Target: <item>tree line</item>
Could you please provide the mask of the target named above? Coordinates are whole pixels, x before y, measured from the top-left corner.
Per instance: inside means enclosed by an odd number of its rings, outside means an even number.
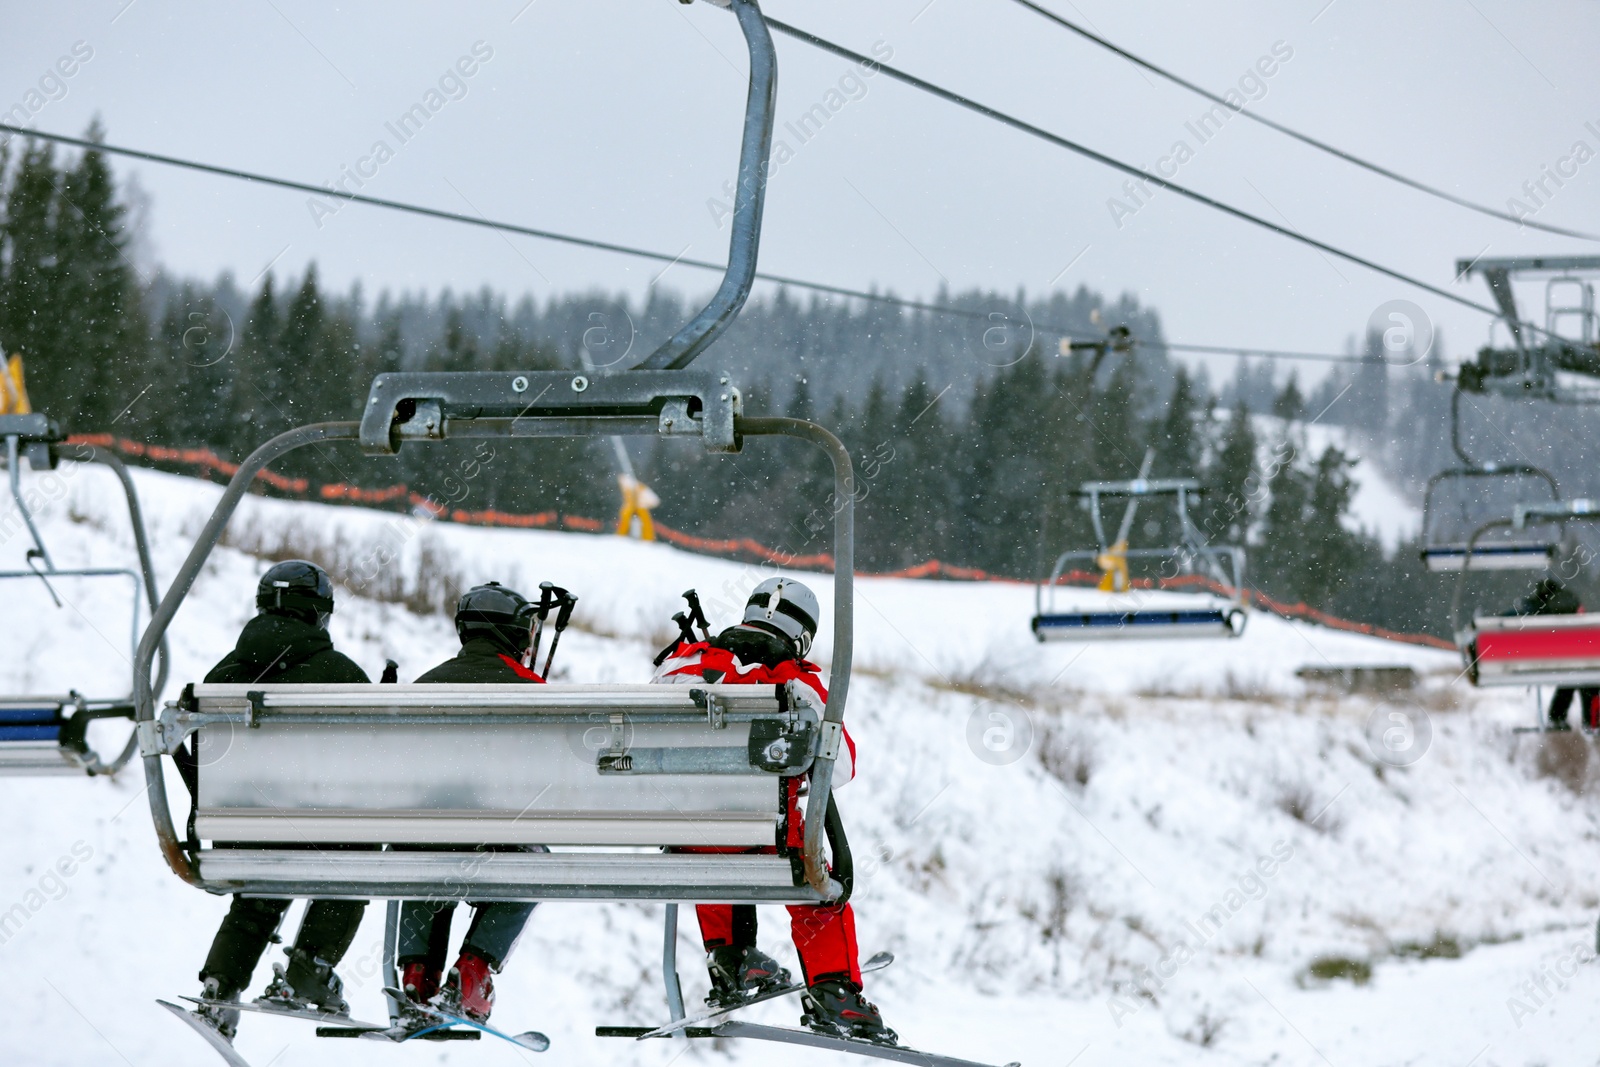
[[[964,320],[867,303],[800,301],[784,290],[752,302],[705,362],[736,375],[748,411],[817,419],[841,435],[857,460],[857,563],[864,571],[891,571],[932,559],[1016,577],[1038,577],[1061,550],[1094,547],[1092,527],[1077,488],[1084,480],[1133,478],[1150,450],[1153,477],[1199,477],[1207,490],[1191,513],[1203,539],[1250,546],[1249,585],[1273,596],[1397,629],[1443,631],[1449,584],[1421,573],[1412,545],[1390,554],[1350,520],[1356,462],[1334,443],[1311,449],[1299,384],[1243,368],[1220,400],[1204,373],[1192,374],[1160,348],[1160,317],[1128,295],[1113,302],[1084,289],[1041,297],[940,293],[940,300],[969,310]],[[513,303],[497,292],[379,295],[329,292],[312,267],[295,280],[179,280],[131,258],[128,209],[105,158],[92,151],[61,159],[49,146],[15,140],[0,149],[0,343],[25,357],[34,403],[76,432],[108,432],[164,445],[204,445],[236,461],[277,432],[309,422],[358,417],[371,378],[389,370],[577,369],[582,353],[603,368],[635,363],[693,312],[689,302],[659,291],[642,301],[595,293]],[[795,442],[751,441],[740,455],[708,456],[690,443],[632,440],[628,446],[640,476],[662,496],[659,520],[704,537],[746,536],[796,556],[829,550],[831,473],[822,454]],[[460,507],[605,516],[615,511],[614,459],[605,441],[571,440],[405,448],[397,460],[373,462],[347,447],[300,451],[278,465],[287,473],[374,487],[401,481]],[[1134,545],[1175,545],[1181,536],[1170,504],[1143,504],[1130,539]],[[1061,338],[1104,336],[1109,324],[1127,324],[1146,344],[1124,351],[1058,353]],[[1366,376],[1361,386],[1375,395],[1324,420],[1372,436],[1375,427],[1355,425],[1388,397],[1390,375]]]

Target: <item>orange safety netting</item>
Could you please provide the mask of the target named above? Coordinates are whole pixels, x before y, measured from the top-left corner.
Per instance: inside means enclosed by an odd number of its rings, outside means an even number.
[[[490,510],[451,509],[400,484],[374,490],[342,483],[321,484],[313,495],[309,481],[262,470],[255,477],[280,492],[303,498],[367,505],[402,502],[458,524],[515,528],[558,528],[593,533],[609,529],[609,524],[597,519],[548,511],[526,514]],[[833,557],[828,553],[798,555],[770,548],[750,538],[707,538],[679,531],[656,522],[658,536],[682,548],[709,555],[754,557],[760,562],[801,569],[832,569]],[[1245,595],[1244,600],[1281,617],[1305,619],[1331,628],[1453,652],[1457,646],[1433,635],[1401,633],[1331,615],[1303,603],[1287,604],[1258,592]],[[163,463],[183,464],[232,477],[239,467],[206,448],[179,449],[144,444],[108,434],[72,435],[68,442],[114,448],[126,455]],[[948,580],[1032,585],[1030,581],[932,559],[897,570],[879,573],[857,572],[864,577],[901,578],[942,578]],[[1170,578],[1134,579],[1134,589],[1199,589],[1231,598],[1235,591],[1203,575],[1182,575]],[[1101,574],[1075,570],[1059,576],[1058,585],[1095,585]]]

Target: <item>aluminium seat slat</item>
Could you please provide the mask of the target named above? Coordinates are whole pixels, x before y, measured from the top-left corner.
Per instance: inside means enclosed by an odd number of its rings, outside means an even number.
[[[473,899],[670,899],[732,900],[738,899],[813,902],[819,898],[809,887],[794,887],[792,866],[784,856],[739,854],[702,855],[673,853],[620,854],[566,853],[360,852],[347,851],[218,849],[201,853],[199,864],[202,877],[237,884],[252,895],[339,896],[423,896],[440,885],[452,885],[452,895]]]
[[[640,684],[623,686],[528,685],[390,685],[380,688],[358,684],[318,685],[212,685],[195,685],[194,695],[202,710],[212,706],[249,707],[251,692],[259,692],[264,708],[362,708],[413,707],[468,710],[502,708],[599,711],[674,710],[705,715],[691,693],[697,689],[713,694],[730,710],[768,710],[777,708],[777,699],[769,688],[707,684],[695,687]]]
[[[76,754],[64,749],[52,741],[19,741],[0,744],[0,777],[15,775],[63,774],[82,775],[83,763]]]
[[[777,816],[774,810],[751,813],[664,814],[650,811],[538,813],[463,811],[260,811],[201,809],[196,815],[196,834],[204,840],[312,844],[336,843],[397,844],[527,844],[610,846],[686,846],[759,847],[773,844]]]

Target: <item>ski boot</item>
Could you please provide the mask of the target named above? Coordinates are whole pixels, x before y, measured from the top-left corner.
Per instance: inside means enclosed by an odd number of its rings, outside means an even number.
[[[214,1030],[226,1041],[231,1044],[237,1032],[240,1013],[239,1009],[202,1004],[196,1007],[192,1013]],[[237,1003],[238,997],[237,991],[225,995],[221,988],[219,978],[209,977],[204,979],[201,997],[204,1000]]]
[[[754,947],[720,946],[711,950],[708,957],[708,967],[713,985],[705,1000],[710,1007],[725,1007],[735,1005],[751,997],[781,987],[790,981],[790,973],[774,959]]]
[[[403,964],[401,972],[401,987],[409,999],[416,1003],[422,1004],[430,1001],[439,993],[441,986],[441,976],[430,969],[424,961],[413,961]]]
[[[898,1045],[897,1033],[885,1026],[878,1008],[863,997],[860,986],[845,979],[827,979],[810,986],[802,995],[802,1023],[815,1032],[831,1036],[865,1040],[884,1045]]]
[[[483,1023],[488,1020],[494,1004],[494,993],[490,967],[487,961],[469,951],[463,951],[449,974],[444,987],[442,1001],[447,1010],[458,1011],[475,1022]]]
[[[334,1015],[349,1015],[349,1006],[342,996],[342,982],[329,963],[298,948],[285,949],[290,961],[286,969],[282,964],[273,964],[274,977],[260,1000],[300,1010],[313,1009]]]

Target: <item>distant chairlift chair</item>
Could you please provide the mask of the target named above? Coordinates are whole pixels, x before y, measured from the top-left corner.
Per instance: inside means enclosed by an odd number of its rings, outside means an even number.
[[[851,675],[854,475],[849,454],[834,434],[802,419],[745,417],[728,376],[684,369],[734,318],[753,284],[775,91],[775,55],[754,0],[731,0],[752,57],[728,270],[708,306],[638,367],[611,375],[554,371],[386,374],[374,379],[360,423],[324,423],[291,430],[263,444],[240,465],[145,632],[137,650],[138,734],[155,830],[168,865],[185,881],[210,892],[282,897],[389,898],[388,984],[395,985],[393,943],[399,899],[663,901],[668,903],[663,968],[673,1019],[685,1017],[674,961],[677,902],[820,903],[848,898],[850,856],[830,791]],[[270,463],[304,446],[353,441],[373,457],[450,440],[617,436],[699,440],[710,452],[737,453],[748,437],[782,435],[809,441],[827,451],[834,468],[834,618],[828,701],[823,709],[796,687],[617,685],[468,686],[192,685],[162,709],[146,680],[155,651],[254,477]],[[804,845],[770,854],[671,852],[684,845],[773,846],[788,776],[807,780]],[[193,803],[186,833],[179,834],[168,805],[163,760],[174,756]],[[549,844],[554,851],[466,854],[437,846]],[[353,843],[386,848],[338,851],[324,846]]]
[[[114,453],[97,447],[66,444],[58,424],[42,413],[0,414],[0,436],[4,441],[11,500],[34,544],[27,552],[27,570],[0,571],[0,579],[42,582],[59,605],[61,601],[50,581],[61,578],[126,578],[132,586],[132,615],[127,660],[132,663],[141,628],[141,598],[154,610],[158,597],[141,510],[133,483],[121,459]],[[139,561],[140,571],[122,568],[57,568],[44,544],[22,491],[20,464],[26,458],[32,471],[54,470],[60,457],[108,465],[123,485]],[[89,747],[86,731],[92,720],[135,717],[134,683],[130,680],[129,692],[112,696],[85,696],[75,690],[55,695],[0,695],[0,776],[32,776],[70,774],[106,775],[116,772],[131,758],[137,743],[132,733],[118,755],[108,761]],[[160,647],[160,673],[152,689],[158,693],[165,687],[169,661],[164,641]]]
[[[1560,494],[1556,481],[1546,470],[1524,463],[1479,462],[1469,455],[1462,442],[1460,408],[1463,390],[1458,385],[1451,397],[1451,444],[1462,465],[1436,474],[1428,482],[1424,502],[1422,561],[1431,572],[1541,570],[1550,565],[1562,537],[1559,522],[1536,522],[1522,526],[1502,521],[1520,505],[1560,505]]]
[[[1459,623],[1466,574],[1455,594],[1452,610],[1458,646],[1462,652],[1469,680],[1476,686],[1546,685],[1572,688],[1600,685],[1600,613],[1536,615],[1476,615],[1466,627]],[[1495,520],[1475,531],[1468,548],[1473,551],[1482,536],[1505,527],[1518,532],[1531,524],[1600,519],[1600,501],[1579,500],[1517,505],[1510,519]]]
[[[1036,605],[1031,627],[1038,641],[1092,641],[1096,640],[1239,637],[1247,623],[1243,602],[1245,552],[1241,546],[1210,546],[1195,528],[1189,516],[1189,500],[1204,491],[1195,479],[1148,479],[1143,477],[1129,481],[1086,482],[1077,493],[1086,500],[1100,549],[1065,551],[1056,559],[1048,579],[1036,587]],[[1143,560],[1158,560],[1172,568],[1172,575],[1203,575],[1227,590],[1228,602],[1220,607],[1170,608],[1149,605],[1145,591],[1130,591],[1127,606],[1059,607],[1056,600],[1063,574],[1082,565],[1101,568],[1107,575],[1100,588],[1121,594],[1128,590],[1128,562]],[[1168,548],[1128,549],[1127,538],[1139,500],[1150,498],[1173,499],[1183,537],[1180,545]],[[1107,540],[1100,510],[1102,498],[1127,500],[1119,535],[1114,542]]]

